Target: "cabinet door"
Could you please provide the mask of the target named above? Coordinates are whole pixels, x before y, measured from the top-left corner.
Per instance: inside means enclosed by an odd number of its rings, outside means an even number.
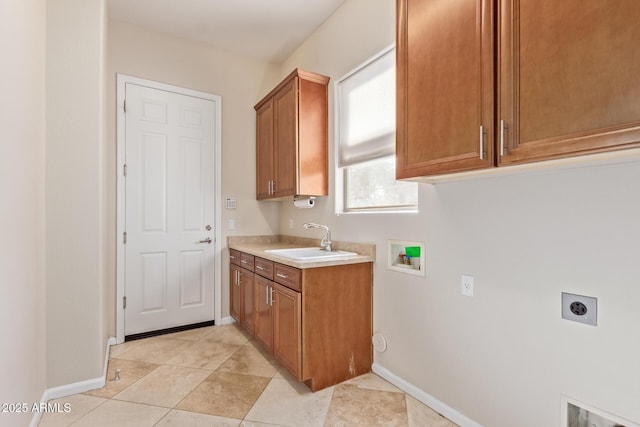
[[[500,164],[519,163],[640,145],[640,86],[638,78],[640,74],[640,56],[637,51],[640,44],[640,2],[636,0],[603,1],[599,0],[500,0],[499,83],[498,119],[504,126],[504,154],[500,159]]]
[[[240,287],[242,295],[242,307],[241,324],[252,336],[254,333],[254,321],[255,317],[254,296],[255,291],[254,286],[254,273],[251,272],[245,269],[240,269]]]
[[[257,200],[264,199],[273,197],[272,192],[271,181],[275,179],[274,174],[273,151],[273,125],[274,121],[273,106],[273,100],[270,99],[259,108],[256,113],[256,184]]]
[[[298,77],[295,77],[274,94],[273,101],[275,123],[274,132],[274,163],[275,173],[274,184],[276,197],[292,196],[297,194],[297,171],[298,148],[298,110],[297,106],[298,96]]]
[[[240,268],[232,264],[230,267],[230,314],[239,324],[241,321],[241,313],[242,307],[241,294],[242,296],[240,285],[239,276]]]
[[[265,347],[269,353],[273,353],[273,314],[271,302],[271,296],[272,282],[262,276],[254,275],[255,297],[255,326],[254,330],[256,339]]]
[[[493,142],[494,134],[494,59],[493,2],[489,0],[465,0],[449,1],[427,0],[397,0],[397,116],[396,175],[400,179],[482,168],[493,166],[494,152]]]
[[[301,380],[301,359],[302,355],[301,344],[301,294],[278,284],[274,283],[274,299],[273,303],[274,321],[274,337],[273,352],[274,356],[296,379]]]

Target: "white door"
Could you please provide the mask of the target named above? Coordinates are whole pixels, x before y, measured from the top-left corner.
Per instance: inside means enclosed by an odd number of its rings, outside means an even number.
[[[126,166],[125,189],[125,228],[126,236],[124,268],[126,307],[124,333],[129,335],[214,320],[214,199],[214,181],[215,103],[210,100],[127,83],[125,87],[125,160]]]

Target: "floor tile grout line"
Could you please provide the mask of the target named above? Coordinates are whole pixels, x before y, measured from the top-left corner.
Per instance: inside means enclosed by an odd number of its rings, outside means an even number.
[[[109,359],[117,359],[129,361],[154,364],[156,367],[113,396],[105,399],[99,405],[76,420],[72,424],[76,423],[95,411],[110,400],[165,409],[164,415],[153,425],[156,425],[168,416],[173,411],[180,411],[198,414],[207,414],[203,412],[181,410],[176,408],[197,388],[216,372],[228,372],[241,375],[266,378],[268,381],[241,420],[240,425],[244,422],[252,422],[247,417],[270,386],[274,384],[275,379],[289,382],[284,373],[280,377],[276,378],[283,366],[275,360],[270,360],[269,354],[265,354],[255,347],[255,340],[249,338],[241,344],[237,343],[228,343],[224,341],[207,341],[216,332],[213,330],[196,340],[180,339],[192,343],[180,351],[175,356],[164,363],[149,362],[143,359],[120,359],[120,357],[134,348],[128,350],[117,356]],[[177,403],[171,407],[130,401],[116,398],[116,396],[136,384],[141,380],[162,366],[197,369],[211,373],[200,381]],[[220,362],[216,369],[206,369],[202,367],[175,365],[168,362],[174,358],[187,351],[197,344],[204,342],[209,342],[213,344],[222,344],[237,345],[236,349]],[[233,369],[223,370],[222,366],[245,347],[256,349],[266,362],[272,365],[275,371],[270,376],[258,375],[245,372],[234,372]],[[349,384],[354,387],[364,389],[403,394],[406,411],[409,417],[409,408],[407,400],[409,395],[401,390],[394,391],[381,389],[372,384]],[[335,391],[335,387],[331,393],[324,417],[324,424],[327,419]],[[446,420],[441,414],[437,415]]]
[[[132,387],[153,372],[157,370],[162,366],[181,367],[211,371],[211,373],[186,394],[179,402],[170,409],[174,409],[190,394],[208,378],[214,373],[219,370],[221,366],[235,354],[242,349],[242,347],[251,341],[249,338],[244,344],[238,346],[238,348],[226,358],[222,362],[215,370],[206,369],[187,366],[174,365],[167,363],[171,360],[190,348],[198,342],[206,340],[204,339],[216,331],[212,330],[210,333],[197,340],[181,340],[183,341],[187,341],[191,343],[191,345],[183,349],[177,354],[165,363],[150,362],[143,359],[119,359],[136,362],[149,363],[157,365],[154,369],[150,371],[125,388],[109,398],[107,399],[135,403],[139,403],[117,398],[115,397]],[[230,344],[222,342],[211,342],[217,345],[217,343]],[[260,375],[253,375],[256,376],[264,377]],[[145,342],[141,339],[141,343]],[[151,337],[152,339],[158,337]],[[125,351],[121,354],[127,353]],[[235,345],[234,343],[229,345]],[[269,378],[268,376],[263,378]]]
[[[209,375],[201,381],[186,394],[185,395],[182,399],[172,407],[172,410],[176,410],[177,407],[186,399],[201,385],[216,372],[217,372],[218,368]],[[185,411],[188,412],[195,412],[193,411]]]
[[[74,421],[67,425],[67,426],[71,426],[79,421],[85,417],[89,414],[93,412],[103,405],[107,403],[110,399],[104,398],[103,397],[104,401],[91,410],[87,412]]]
[[[282,365],[276,361],[278,365],[271,377],[265,377],[261,375],[249,374],[245,373],[221,370],[223,364],[230,359],[245,346],[253,340],[249,339],[243,344],[238,346],[238,348],[225,359],[208,377],[204,379],[178,402],[171,410],[177,410],[176,408],[186,399],[203,383],[216,372],[230,372],[235,374],[256,377],[269,378],[269,382],[265,386],[252,405],[240,421],[240,426],[248,414],[267,388],[275,378],[275,377]],[[206,337],[202,337],[199,341],[204,341]],[[216,343],[229,344],[222,342],[218,342]],[[200,412],[188,411],[184,411],[198,413]],[[259,352],[262,356],[266,358],[263,354]],[[213,334],[213,330],[212,332],[209,335]]]
[[[139,378],[131,384],[126,387],[122,390],[112,396],[108,398],[113,400],[117,395],[125,391],[133,386],[139,382],[144,378],[161,367],[163,365],[154,363],[156,367]],[[135,362],[150,363],[151,362],[141,361],[134,361],[136,360],[132,361]],[[127,360],[125,359],[119,359],[122,360]],[[109,381],[108,378],[107,381]]]

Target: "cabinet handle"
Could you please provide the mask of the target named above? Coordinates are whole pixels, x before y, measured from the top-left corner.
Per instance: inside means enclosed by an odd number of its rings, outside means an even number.
[[[500,156],[503,156],[504,154],[504,136],[506,127],[505,122],[506,121],[502,120],[500,122]]]
[[[281,278],[286,279],[288,278],[288,275],[284,275],[280,273],[277,273],[276,276]]]
[[[273,287],[270,287],[270,305],[273,306],[274,299],[273,296]]]
[[[265,268],[259,265],[255,267],[257,268],[255,269],[261,270],[263,271],[264,269]]]
[[[266,305],[269,305],[269,286],[266,286],[265,289],[265,301]]]
[[[268,195],[269,195],[273,194],[271,192],[271,181],[268,181]]]
[[[272,194],[275,194],[275,181],[272,181]]]
[[[480,139],[479,143],[480,145],[479,149],[480,153],[480,160],[483,160],[484,139],[484,129],[482,125],[480,127]]]
[[[247,261],[243,259],[242,261],[241,259],[241,263],[243,264],[247,264]]]
[[[241,275],[240,271],[237,271],[237,285],[240,286],[241,284]]]
[[[231,256],[230,254],[230,259],[233,260],[237,259],[236,258],[235,256]]]

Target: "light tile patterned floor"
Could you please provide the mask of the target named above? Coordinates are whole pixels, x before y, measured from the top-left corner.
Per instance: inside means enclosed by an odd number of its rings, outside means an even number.
[[[372,426],[456,427],[453,423],[374,374],[367,374],[338,385],[313,393],[303,384],[298,383],[236,324],[203,328],[121,344],[111,348],[107,378],[113,378],[116,369],[121,369],[120,381],[107,381],[105,388],[57,400],[71,405],[71,413],[45,413],[39,427],[90,426],[142,427],[147,426],[181,427],[228,426],[259,427]]]

